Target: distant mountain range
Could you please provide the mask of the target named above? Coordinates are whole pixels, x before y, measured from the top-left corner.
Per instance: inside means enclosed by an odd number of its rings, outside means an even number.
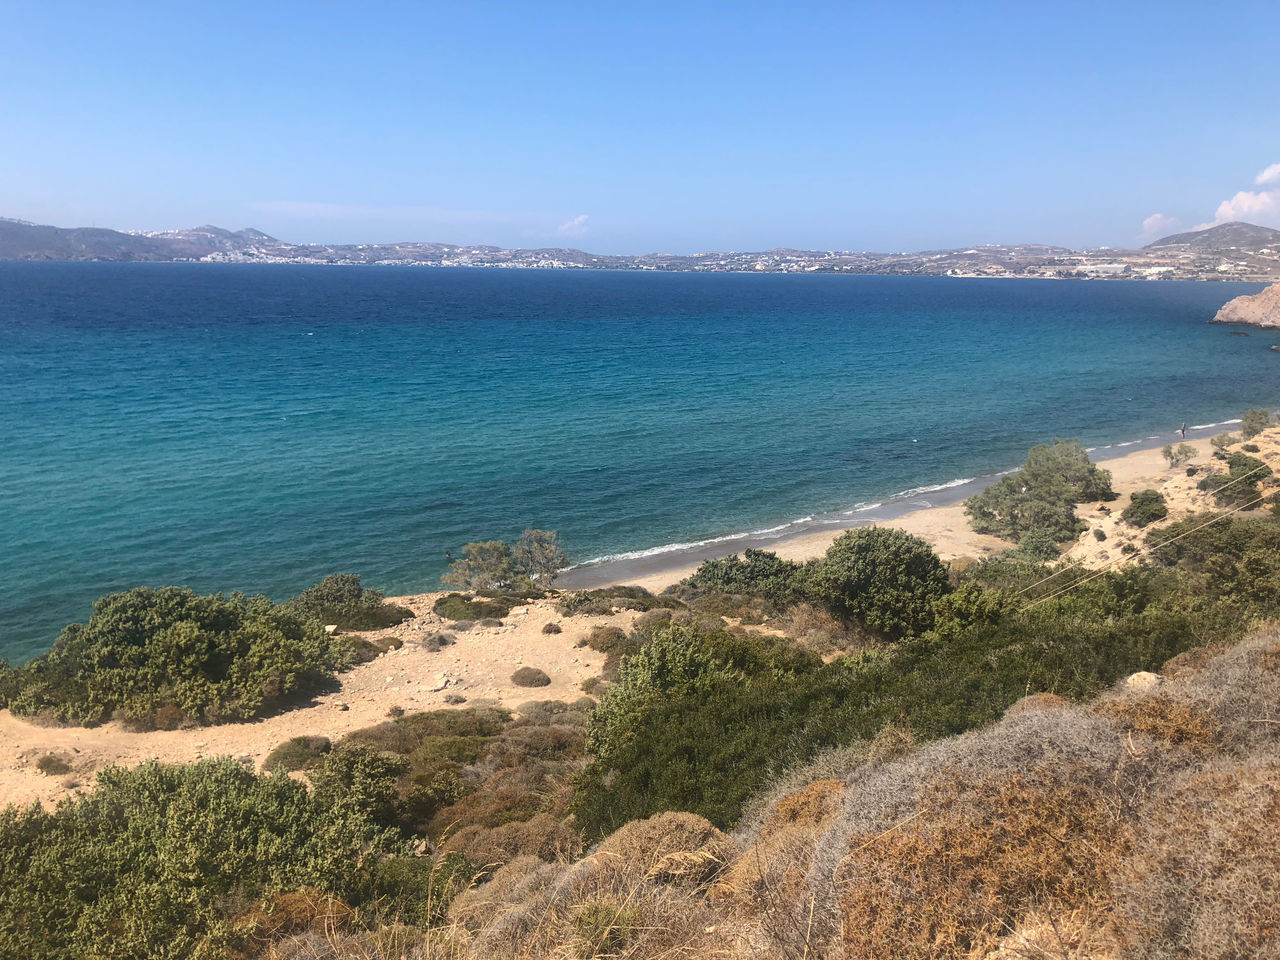
[[[1077,250],[1040,244],[999,245],[902,253],[777,249],[760,252],[712,252],[689,255],[648,254],[640,256],[599,255],[568,248],[520,249],[421,242],[381,244],[290,244],[252,228],[234,231],[212,226],[165,232],[123,232],[100,228],[59,228],[0,218],[0,260],[45,261],[109,261],[357,264],[722,272],[805,272],[1007,277],[1280,280],[1280,231],[1237,221],[1166,237],[1138,250]]]

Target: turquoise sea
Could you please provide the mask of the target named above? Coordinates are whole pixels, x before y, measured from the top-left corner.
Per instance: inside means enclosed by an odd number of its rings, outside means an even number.
[[[156,264],[0,264],[0,654],[18,662],[46,648],[66,622],[85,619],[96,596],[141,584],[263,592],[281,600],[332,572],[354,572],[391,593],[429,590],[466,540],[516,537],[527,525],[557,529],[575,561],[647,553],[739,532],[808,523],[898,495],[1015,467],[1029,446],[1059,435],[1099,445],[1168,434],[1182,422],[1208,425],[1257,405],[1280,406],[1280,358],[1263,332],[1244,337],[1206,323],[1220,304],[1259,285],[853,277]]]

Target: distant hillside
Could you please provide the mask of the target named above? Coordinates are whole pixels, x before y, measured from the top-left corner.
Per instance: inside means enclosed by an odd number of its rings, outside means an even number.
[[[0,218],[0,260],[121,261],[174,261],[359,265],[363,264],[544,269],[594,269],[697,272],[828,273],[998,278],[1235,280],[1261,282],[1280,281],[1280,231],[1238,222],[1165,238],[1140,250],[1096,249],[1074,250],[1039,242],[910,252],[832,251],[779,248],[756,252],[703,252],[688,255],[653,253],[638,256],[595,254],[572,248],[509,249],[488,245],[463,245],[416,241],[370,244],[292,244],[251,228],[233,231],[210,225],[174,231],[126,232],[96,228],[59,228]]]
[[[1181,233],[1165,237],[1148,245],[1143,249],[1150,250],[1178,246],[1189,248],[1203,252],[1209,252],[1243,250],[1255,252],[1265,248],[1280,248],[1280,230],[1272,229],[1237,221],[1222,224],[1201,230]]]

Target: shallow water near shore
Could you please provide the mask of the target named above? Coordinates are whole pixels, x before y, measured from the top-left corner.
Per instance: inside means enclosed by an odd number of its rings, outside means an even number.
[[[626,554],[629,561],[741,532],[764,538],[923,501],[935,503],[1020,462],[1029,446],[1059,435],[1093,445],[1171,440],[1178,424],[1217,424],[1251,406],[1280,404],[1280,358],[1267,331],[1244,336],[1206,323],[1224,301],[1260,285],[1120,282],[1035,282],[873,277],[661,274],[220,265],[0,263],[0,655],[20,661],[46,648],[66,622],[86,619],[97,596],[143,583],[288,596],[336,570],[356,572],[392,594],[430,590],[466,540],[516,537],[527,525],[558,529],[575,561]]]

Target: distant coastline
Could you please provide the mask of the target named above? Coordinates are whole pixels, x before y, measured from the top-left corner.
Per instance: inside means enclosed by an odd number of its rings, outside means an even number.
[[[780,248],[754,252],[708,252],[686,255],[652,253],[638,256],[595,254],[572,248],[509,249],[494,246],[423,242],[360,244],[294,244],[252,228],[233,231],[211,225],[175,231],[122,232],[103,228],[61,228],[0,217],[0,261],[82,261],[362,265],[717,273],[774,273],[1044,279],[1221,280],[1264,282],[1280,280],[1280,231],[1236,221],[1167,237],[1135,250],[1103,248],[1078,250],[1047,244],[1023,243],[898,253],[845,250],[807,250]]]

